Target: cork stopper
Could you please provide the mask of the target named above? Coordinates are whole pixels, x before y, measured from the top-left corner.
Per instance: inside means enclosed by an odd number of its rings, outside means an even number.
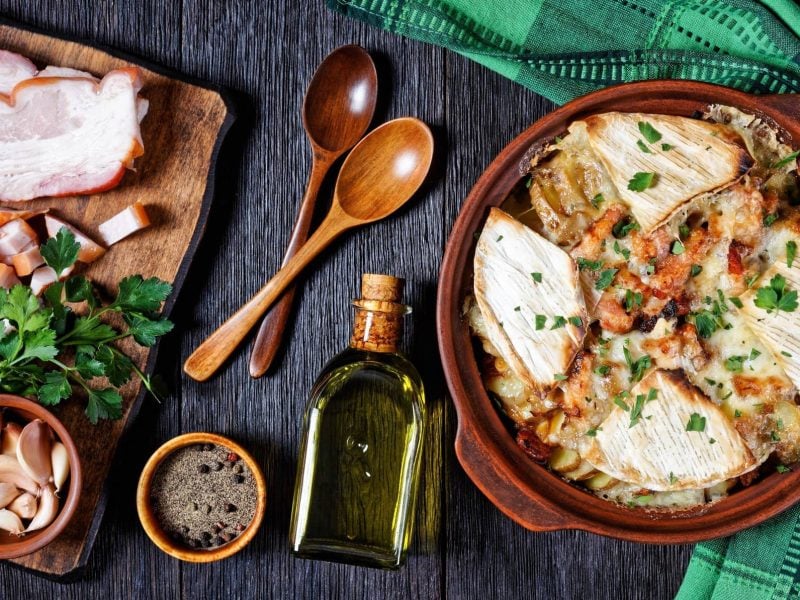
[[[405,280],[389,275],[367,273],[362,275],[361,298],[353,302],[356,308],[354,327],[350,345],[354,348],[377,352],[393,352],[397,351],[402,329],[402,317],[410,312],[410,308],[401,303]]]

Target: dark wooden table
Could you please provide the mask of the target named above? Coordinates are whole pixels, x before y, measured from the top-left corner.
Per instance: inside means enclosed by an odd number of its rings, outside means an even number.
[[[231,0],[0,0],[0,14],[58,34],[74,36],[126,51],[238,92],[239,120],[223,151],[220,178],[207,232],[174,313],[178,330],[162,344],[158,369],[167,379],[173,392],[162,405],[149,398],[119,450],[111,478],[109,507],[88,566],[77,582],[57,584],[5,564],[0,565],[0,597],[5,598],[472,598],[610,598],[672,599],[681,581],[691,547],[634,545],[573,531],[544,534],[529,533],[502,515],[469,481],[453,456],[455,413],[447,397],[436,348],[434,310],[438,268],[451,226],[471,186],[496,153],[529,124],[553,108],[553,104],[452,52],[397,37],[331,13],[319,2]],[[415,309],[405,347],[423,374],[432,407],[415,541],[405,568],[392,573],[296,559],[289,555],[287,537],[300,417],[312,382],[324,363],[345,345],[351,328],[350,304],[363,271],[392,273],[407,278],[408,299]],[[239,352],[222,374],[204,385],[189,380],[180,372],[183,359],[229,313],[251,294],[280,263],[311,160],[299,116],[304,89],[318,63],[332,48],[349,43],[360,43],[375,56],[382,88],[377,120],[415,114],[433,127],[439,144],[435,178],[413,206],[395,218],[350,235],[315,263],[309,272],[287,346],[274,373],[256,382],[247,375],[248,352]],[[176,434],[198,430],[217,431],[235,438],[254,450],[269,478],[268,517],[253,544],[231,560],[209,565],[185,565],[161,553],[146,537],[135,517],[134,486],[145,460],[158,445]]]

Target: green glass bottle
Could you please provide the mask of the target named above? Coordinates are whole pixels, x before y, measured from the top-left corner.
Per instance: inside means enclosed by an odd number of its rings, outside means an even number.
[[[419,477],[425,416],[424,387],[417,370],[398,350],[403,317],[411,310],[401,303],[403,280],[384,275],[365,274],[362,279],[362,298],[354,302],[356,309],[354,331],[349,347],[330,361],[316,381],[304,415],[290,531],[291,550],[298,556],[384,568],[398,568],[403,562],[410,542]]]

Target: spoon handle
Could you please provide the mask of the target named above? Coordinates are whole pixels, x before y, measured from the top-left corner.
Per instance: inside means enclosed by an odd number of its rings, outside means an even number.
[[[264,375],[272,363],[281,345],[285,329],[292,311],[296,286],[292,286],[283,293],[280,299],[269,311],[263,319],[252,349],[249,367],[251,377],[258,378]],[[293,256],[294,256],[307,240],[313,217],[320,187],[335,158],[329,154],[315,151],[314,159],[305,194],[302,201],[283,262],[283,266]]]
[[[189,356],[184,365],[184,372],[196,381],[204,381],[211,377],[233,352],[260,318],[305,267],[337,237],[344,231],[358,223],[347,218],[334,201],[331,211],[323,222],[305,245],[291,258],[285,264],[265,286],[211,335]]]

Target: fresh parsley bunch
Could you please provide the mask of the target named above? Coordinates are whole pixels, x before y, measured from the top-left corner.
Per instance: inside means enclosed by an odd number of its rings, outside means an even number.
[[[141,346],[151,347],[158,338],[173,329],[173,323],[160,314],[162,304],[173,290],[171,285],[156,278],[145,279],[138,274],[120,280],[116,297],[110,304],[102,305],[92,283],[85,276],[75,276],[52,284],[46,289],[42,300],[36,297],[29,286],[17,285],[9,291],[0,288],[0,391],[35,397],[44,405],[55,405],[72,396],[74,388],[84,389],[89,399],[85,412],[92,424],[101,419],[120,419],[122,399],[118,389],[135,375],[141,379],[144,386],[156,396],[155,383],[136,366],[131,359],[113,343],[130,336]],[[56,236],[41,246],[41,254],[47,264],[60,274],[72,267],[77,259],[80,246],[71,232],[63,227]],[[120,314],[126,327],[118,328],[104,321],[101,317],[114,313]],[[65,302],[82,304],[87,310],[77,313]]]

